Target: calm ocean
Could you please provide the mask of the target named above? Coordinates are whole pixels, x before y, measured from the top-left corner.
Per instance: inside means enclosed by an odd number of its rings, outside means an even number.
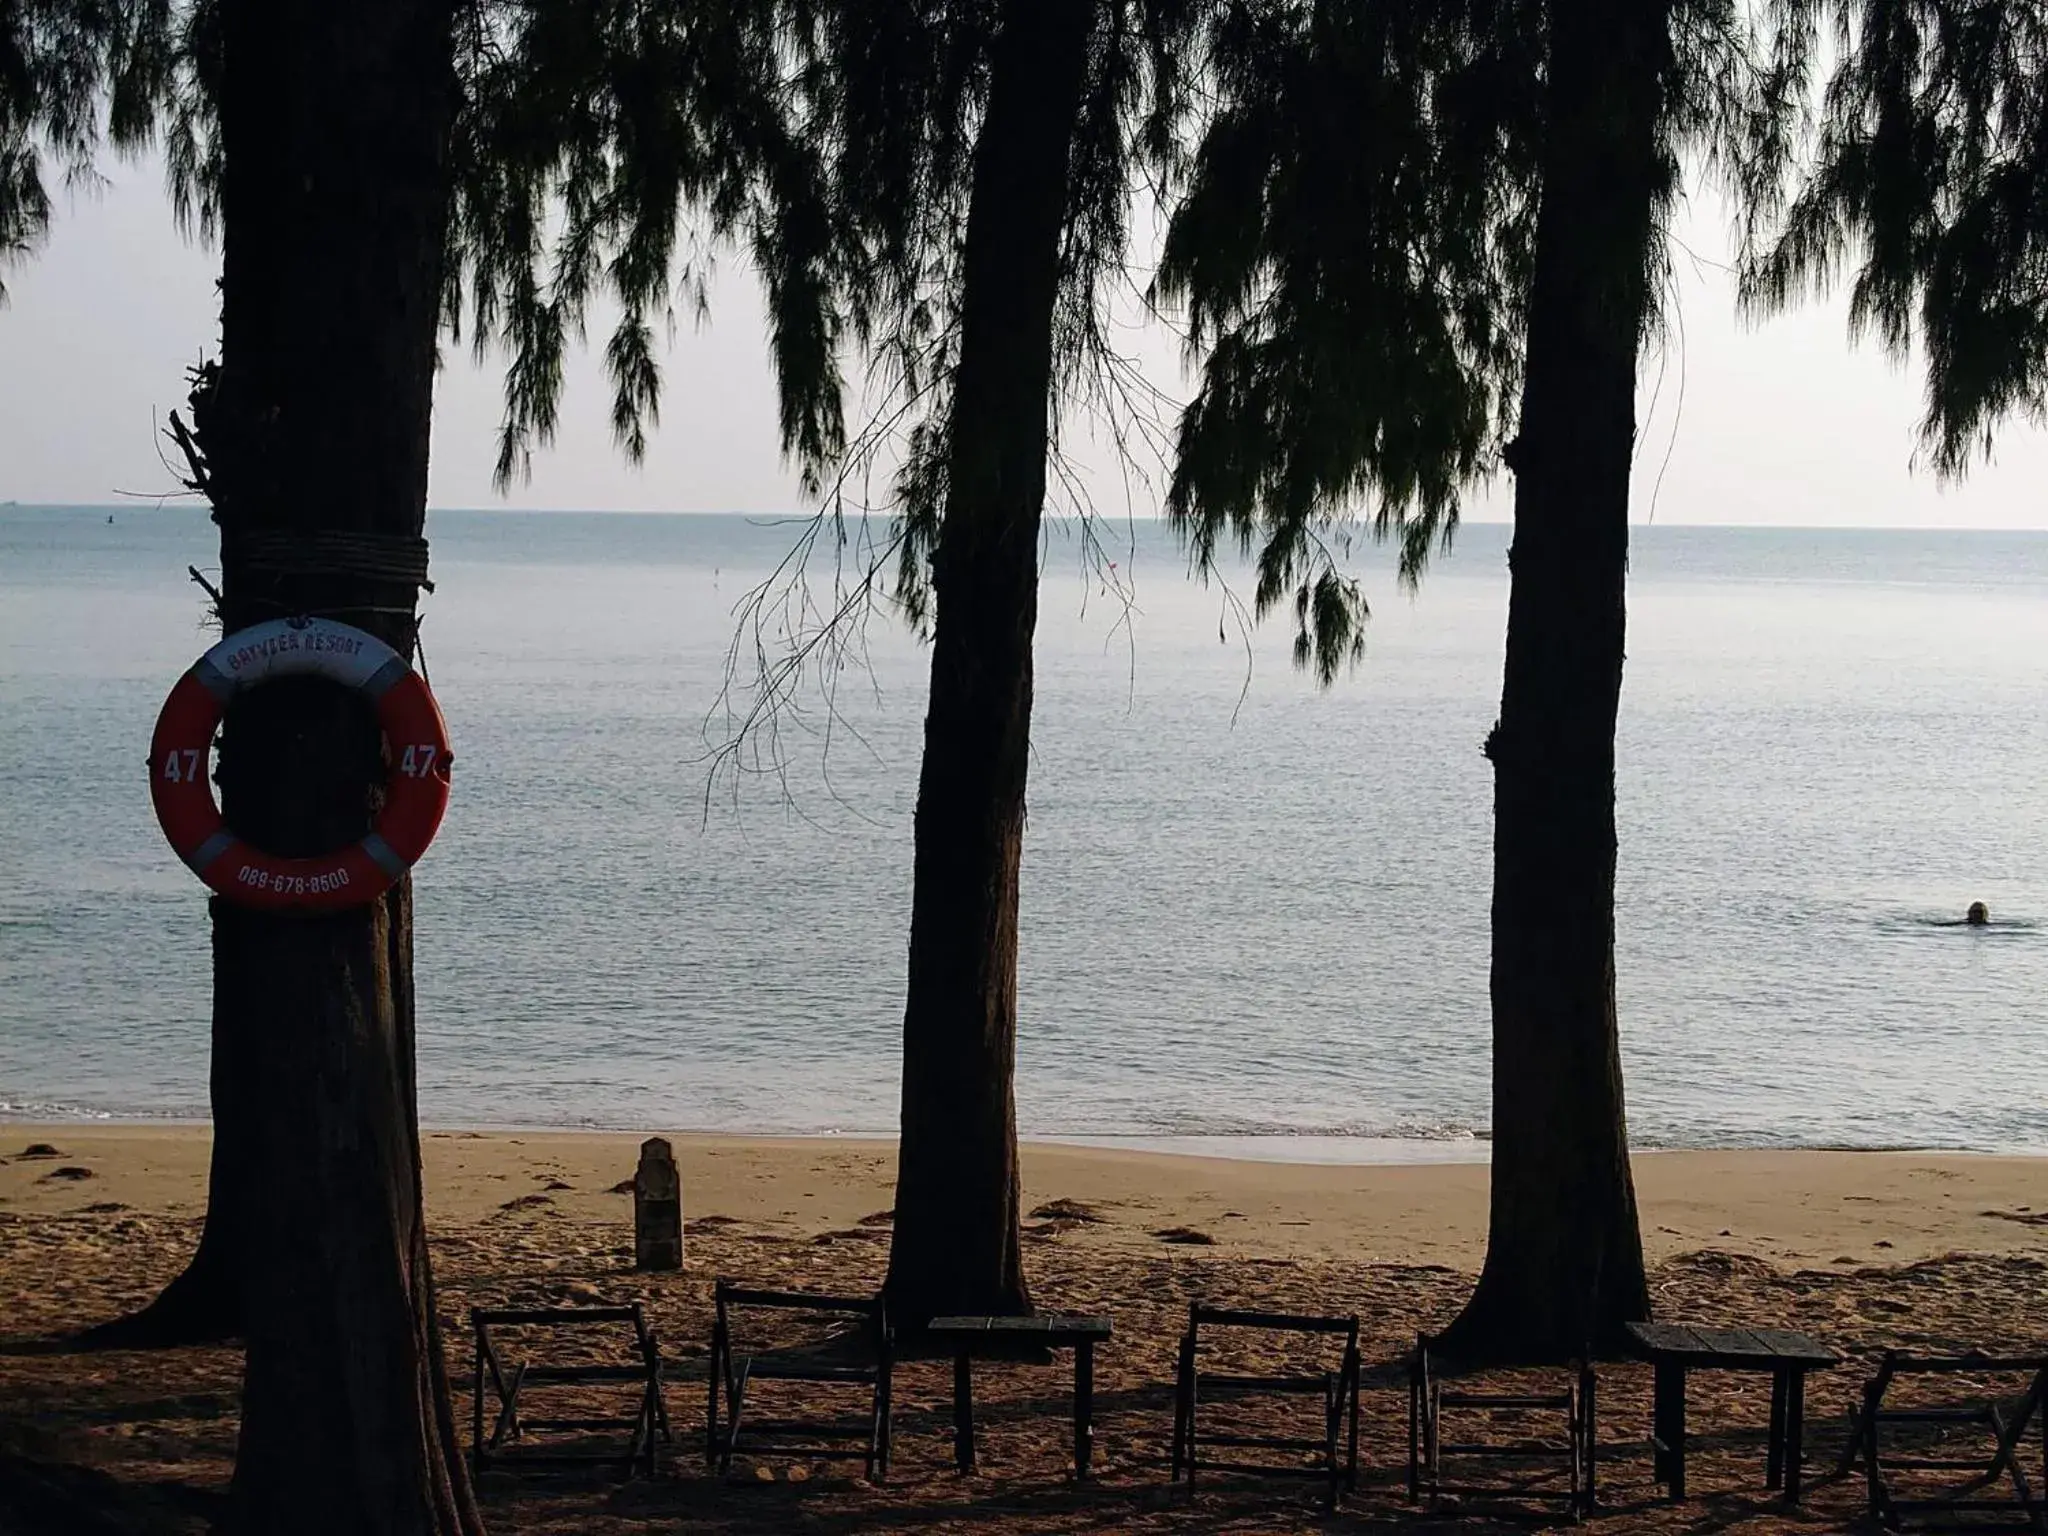
[[[814,672],[781,725],[782,770],[711,776],[737,608],[798,531],[734,518],[446,512],[430,519],[438,592],[425,599],[426,659],[459,755],[451,814],[417,875],[421,1101],[433,1123],[866,1133],[893,1128],[925,655],[895,621],[877,616],[828,707]],[[2048,709],[2048,536],[1650,529],[1636,532],[1621,745],[1620,989],[1632,1135],[1645,1146],[1924,1146],[2048,1151]],[[1019,1110],[1031,1135],[1133,1137],[1282,1156],[1473,1155],[1487,1124],[1490,773],[1479,749],[1499,697],[1507,529],[1470,525],[1411,600],[1376,550],[1359,554],[1374,612],[1368,661],[1328,693],[1291,671],[1284,623],[1245,643],[1222,592],[1195,586],[1164,529],[1119,526],[1107,552],[1131,605],[1092,575],[1071,532],[1048,535],[1023,904]],[[0,1111],[17,1116],[205,1114],[209,977],[204,894],[154,828],[141,758],[163,692],[211,639],[185,565],[215,563],[213,528],[197,510],[0,509]],[[1943,926],[1975,898],[1990,903],[1992,929]]]

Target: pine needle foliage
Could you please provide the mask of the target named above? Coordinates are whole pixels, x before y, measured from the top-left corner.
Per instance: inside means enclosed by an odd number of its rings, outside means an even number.
[[[1924,348],[1926,375],[1922,441],[1941,477],[1960,477],[2010,416],[2048,423],[2048,6],[2037,0],[1773,0],[1773,71],[1790,105],[1810,104],[1823,67],[1830,64],[1816,108],[1774,124],[1782,130],[1760,138],[1753,173],[1743,300],[1758,313],[1781,310],[1808,292],[1825,293],[1848,276],[1852,336],[1873,337],[1896,359]]]
[[[976,428],[952,415],[950,382],[957,360],[967,213],[977,135],[1002,8],[991,0],[838,0],[814,5],[804,40],[813,128],[831,156],[831,198],[846,246],[839,297],[853,339],[884,403],[877,417],[902,426],[902,457],[894,488],[898,527],[894,594],[916,628],[931,621],[930,563],[948,498],[946,470],[956,435]],[[1143,162],[1163,157],[1187,105],[1189,43],[1208,0],[1101,0],[1095,7],[1080,110],[1071,150],[1054,335],[1053,417],[1093,404],[1111,406],[1120,362],[1106,337],[1104,306],[1126,269],[1136,173]]]
[[[1455,518],[1459,486],[1478,472],[1510,424],[1519,368],[1519,299],[1525,288],[1533,214],[1526,136],[1507,127],[1533,110],[1525,18],[1507,7],[1477,47],[1463,17],[1438,4],[1340,0],[1316,5],[1233,5],[1210,34],[1208,62],[1219,100],[1170,224],[1156,291],[1161,302],[1186,308],[1191,349],[1205,353],[1200,390],[1181,421],[1168,513],[1187,536],[1198,570],[1210,570],[1223,535],[1257,558],[1256,611],[1295,596],[1296,658],[1326,681],[1364,646],[1365,601],[1328,542],[1353,505],[1365,504],[1374,534],[1400,539],[1403,573],[1415,580],[1433,543]]]
[[[1498,467],[1516,432],[1542,146],[1546,20],[1541,0],[1231,0],[1205,32],[1202,70],[1216,103],[1184,172],[1155,291],[1159,302],[1185,312],[1201,384],[1181,420],[1167,512],[1187,539],[1197,573],[1210,574],[1226,540],[1256,560],[1255,610],[1261,615],[1292,598],[1296,661],[1326,684],[1363,655],[1368,604],[1341,561],[1351,527],[1398,546],[1400,579],[1411,588],[1454,532],[1463,495]],[[1678,189],[1681,156],[1720,169],[1761,131],[1745,22],[1730,0],[1674,0],[1668,7],[1675,62],[1662,94],[1664,167],[1656,213],[1660,228]],[[1644,250],[1653,293],[1662,285],[1663,241]]]
[[[5,269],[35,250],[46,235],[53,207],[52,186],[59,183],[75,191],[97,187],[96,157],[105,144],[124,152],[146,147],[156,129],[158,106],[167,93],[177,41],[170,0],[0,0],[0,303],[6,302]]]
[[[614,437],[636,461],[659,414],[662,379],[657,354],[679,311],[701,316],[711,262],[722,247],[745,250],[764,282],[781,394],[781,437],[811,486],[842,449],[839,308],[831,262],[845,251],[829,225],[822,162],[794,116],[802,100],[787,39],[805,12],[770,0],[471,0],[459,10],[456,61],[461,86],[451,147],[454,179],[445,317],[454,338],[506,356],[505,403],[495,472],[501,487],[523,474],[559,425],[564,358],[601,304],[615,311],[605,350]],[[0,264],[32,248],[48,224],[50,171],[86,184],[103,139],[126,151],[161,145],[174,212],[188,234],[215,236],[221,171],[217,114],[221,64],[219,0],[0,0]]]
[[[679,310],[702,316],[710,264],[722,244],[745,250],[764,284],[779,384],[781,437],[811,487],[842,446],[839,312],[829,300],[837,255],[816,147],[796,118],[801,83],[785,41],[790,12],[762,0],[509,0],[471,13],[461,48],[464,108],[457,123],[448,322],[482,357],[499,344],[510,355],[496,473],[501,487],[527,471],[533,449],[550,441],[558,425],[565,349],[584,338],[594,303],[609,303],[618,312],[605,347],[614,437],[630,459],[640,459],[659,412],[662,381],[657,351]]]

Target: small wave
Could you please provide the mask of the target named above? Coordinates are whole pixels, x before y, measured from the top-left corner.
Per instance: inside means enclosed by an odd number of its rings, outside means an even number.
[[[0,1122],[74,1121],[79,1122],[142,1122],[197,1123],[211,1119],[205,1108],[181,1107],[94,1106],[58,1101],[0,1099]]]
[[[1025,1135],[1042,1138],[1141,1139],[1161,1138],[1302,1139],[1453,1143],[1490,1140],[1490,1130],[1457,1120],[1340,1121],[1331,1123],[1293,1122],[1211,1115],[1176,1119],[1167,1118],[1136,1124],[1077,1124],[1025,1127]]]
[[[34,1100],[14,1100],[0,1099],[0,1120],[32,1121],[37,1120],[110,1120],[114,1118],[112,1112],[71,1104]]]
[[[1298,1140],[1456,1144],[1489,1142],[1491,1130],[1459,1120],[1350,1121],[1323,1123],[1208,1115],[1177,1118],[1023,1123],[1019,1133],[1027,1140],[1111,1142],[1171,1139]],[[885,1122],[865,1123],[830,1118],[829,1107],[820,1105],[817,1118],[779,1118],[761,1115],[711,1114],[691,1123],[668,1122],[677,1134],[736,1135],[769,1138],[844,1137],[854,1139],[895,1138],[898,1128]],[[511,1117],[442,1110],[427,1105],[421,1121],[426,1129],[490,1131],[553,1130],[634,1131],[665,1116],[531,1112],[531,1107]]]
[[[1164,1154],[1268,1163],[1338,1165],[1399,1165],[1429,1163],[1485,1163],[1491,1150],[1487,1142],[1473,1137],[1459,1140],[1288,1134],[1242,1135],[1190,1135],[1128,1134],[1112,1136],[1030,1136],[1026,1141],[1092,1148],[1115,1152]]]

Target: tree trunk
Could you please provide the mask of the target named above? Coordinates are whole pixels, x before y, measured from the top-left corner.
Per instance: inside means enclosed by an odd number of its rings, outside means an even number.
[[[1553,1359],[1613,1343],[1623,1323],[1649,1314],[1626,1132],[1614,985],[1615,733],[1624,658],[1627,519],[1638,351],[1648,306],[1653,207],[1667,170],[1657,141],[1661,91],[1670,58],[1665,4],[1632,0],[1551,0],[1546,142],[1519,439],[1510,458],[1517,482],[1505,673],[1500,719],[1487,744],[1496,774],[1495,877],[1492,917],[1493,1123],[1490,1239],[1483,1273],[1446,1346],[1475,1357]]]
[[[935,605],[931,687],[916,818],[898,1186],[887,1294],[898,1323],[912,1330],[939,1313],[1023,1313],[1031,1308],[1021,1260],[1014,1080],[1019,879],[1028,760],[1040,521],[1046,486],[1053,338],[1069,162],[1095,0],[1008,0],[994,49],[988,105],[976,147],[963,268],[960,352],[950,407],[946,504],[932,567]]]
[[[359,625],[411,654],[416,584],[405,568],[422,560],[430,420],[449,195],[448,139],[455,99],[450,0],[225,0],[220,113],[224,152],[221,365],[197,413],[223,545],[223,620],[230,631],[276,616],[320,612]],[[424,1231],[415,1094],[410,882],[365,907],[323,917],[280,916],[214,902],[217,1059],[216,1233],[234,1274],[247,1345],[240,1446],[223,1528],[236,1533],[481,1533],[451,1408]],[[224,727],[220,771],[224,814],[242,836],[286,855],[339,847],[365,831],[384,772],[374,715],[354,694],[311,680],[270,684],[233,703]]]

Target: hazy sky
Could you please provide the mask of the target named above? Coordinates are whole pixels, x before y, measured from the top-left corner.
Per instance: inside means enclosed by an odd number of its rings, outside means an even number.
[[[2022,422],[2006,428],[1995,460],[1947,490],[1912,466],[1921,381],[1892,367],[1872,346],[1849,350],[1839,302],[1815,306],[1757,329],[1736,322],[1726,275],[1679,255],[1680,317],[1660,358],[1647,363],[1634,518],[1662,523],[2048,528],[2048,442]],[[173,229],[155,166],[114,166],[109,190],[66,206],[43,252],[5,275],[13,302],[0,315],[0,500],[97,503],[170,488],[152,426],[183,397],[183,369],[216,342],[215,256],[184,242]],[[491,489],[498,375],[452,351],[437,396],[431,498],[434,506],[784,512],[799,504],[795,480],[779,459],[757,299],[749,276],[728,259],[705,328],[683,321],[667,357],[663,420],[643,467],[627,466],[611,445],[601,368],[590,353],[573,360],[561,440],[535,463],[532,481],[501,499]],[[1685,243],[1711,260],[1726,255],[1718,207],[1702,202],[1681,227]],[[1156,327],[1131,339],[1168,388],[1178,383],[1178,346]],[[1074,451],[1097,470],[1099,491],[1122,503],[1110,455],[1079,432]],[[1507,499],[1498,492],[1468,509],[1471,516],[1505,516]],[[1151,493],[1140,485],[1133,511],[1156,511]]]

